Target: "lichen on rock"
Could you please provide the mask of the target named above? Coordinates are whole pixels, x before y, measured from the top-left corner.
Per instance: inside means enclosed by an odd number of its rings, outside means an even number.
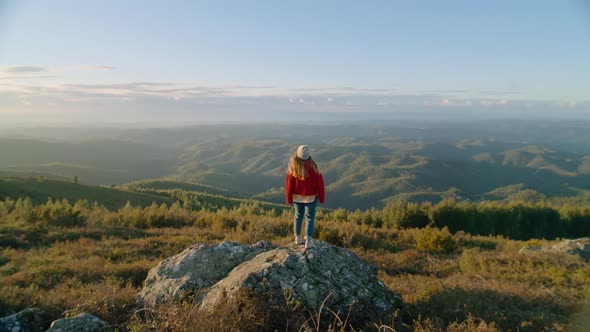
[[[84,312],[75,316],[63,318],[53,321],[50,327],[46,332],[67,332],[71,331],[88,332],[102,332],[113,331],[114,329],[108,327],[108,323],[88,313]]]
[[[164,302],[181,300],[196,294],[201,290],[208,288],[217,282],[230,272],[236,266],[262,252],[275,248],[276,246],[269,242],[262,241],[252,245],[244,245],[233,242],[226,241],[216,245],[197,244],[189,247],[180,253],[162,261],[155,267],[149,271],[144,287],[138,296],[145,306],[153,307]]]
[[[566,239],[559,242],[550,246],[541,247],[539,246],[526,246],[520,249],[519,252],[521,254],[538,253],[549,253],[564,254],[578,256],[587,261],[590,261],[590,238],[586,237],[587,238],[570,239]]]
[[[205,308],[211,308],[226,301],[235,294],[245,291],[256,293],[281,306],[296,304],[317,312],[321,308],[328,308],[337,315],[346,316],[355,321],[378,317],[384,317],[394,312],[401,304],[401,297],[394,293],[377,278],[375,269],[347,249],[331,245],[318,240],[315,247],[307,250],[302,246],[292,244],[284,247],[277,247],[267,242],[261,242],[251,246],[225,242],[217,246],[195,245],[177,255],[162,262],[150,272],[144,289],[141,293],[146,304],[157,304],[163,299],[182,299],[173,295],[181,288],[186,291],[193,286],[201,292],[195,299],[195,303]]]
[[[547,249],[548,251],[560,253],[564,253],[573,255],[577,255],[581,257],[587,261],[590,261],[590,238],[586,237],[586,238],[571,239],[567,239],[560,242],[554,245]]]
[[[0,332],[8,331],[9,332],[31,332],[44,331],[45,320],[43,312],[39,309],[35,308],[29,308],[21,311],[17,313],[4,317],[0,318]]]

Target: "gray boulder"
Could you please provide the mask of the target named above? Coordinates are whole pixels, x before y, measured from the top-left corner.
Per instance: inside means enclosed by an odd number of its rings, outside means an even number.
[[[161,303],[169,301],[183,300],[191,296],[197,295],[200,291],[211,286],[223,278],[235,267],[260,253],[276,248],[274,244],[264,241],[251,245],[245,245],[227,241],[217,245],[196,244],[186,249],[181,253],[162,261],[155,267],[149,271],[144,287],[139,294],[140,301],[149,308]]]
[[[187,250],[200,259],[205,259],[205,263],[195,258],[189,261],[184,259],[193,268],[184,268],[191,273],[180,274],[179,269],[167,283],[163,278],[165,274],[152,270],[149,276],[159,275],[162,285],[181,284],[176,280],[181,280],[183,285],[196,285],[202,290],[194,300],[205,308],[211,308],[226,301],[230,297],[247,292],[255,292],[278,305],[301,305],[313,312],[318,312],[323,305],[342,317],[349,317],[349,321],[362,321],[368,318],[382,317],[393,313],[401,304],[401,297],[394,293],[379,280],[374,269],[349,250],[316,240],[316,247],[307,250],[303,247],[292,244],[285,247],[274,248],[267,243],[253,245],[262,246],[266,249],[258,252],[253,250],[248,254],[244,255],[241,263],[229,268],[233,263],[224,264],[225,261],[235,262],[232,256],[226,257],[221,254],[234,251],[246,252],[250,246],[239,245],[234,243],[223,243],[218,246],[194,246],[186,250],[181,254],[159,264],[160,270],[163,265],[171,268],[170,262],[177,261],[179,256],[188,256]],[[167,287],[153,288],[146,280],[146,287],[152,287],[150,291],[142,291],[142,294],[150,294],[151,299],[170,298],[169,293],[161,297],[153,293],[160,289],[167,292]],[[211,254],[227,245],[231,250],[221,250],[219,255],[214,256],[216,264],[211,263]],[[210,269],[209,266],[220,266],[224,269]],[[209,276],[205,282],[203,275]]]
[[[109,327],[108,323],[88,313],[82,313],[75,316],[71,317],[64,318],[53,321],[50,327],[46,332],[68,332],[72,331],[85,332],[96,332],[113,331],[113,329]]]
[[[15,314],[0,318],[0,332],[38,332],[44,331],[45,322],[43,313],[40,309],[34,308],[29,308],[21,311]]]
[[[579,256],[583,259],[590,262],[590,238],[586,237],[587,238],[571,239],[567,239],[555,244],[549,246],[545,246],[541,247],[536,245],[528,245],[520,249],[519,252],[521,254],[527,254],[536,253],[540,254],[547,253],[553,253],[560,254],[575,255]]]
[[[528,245],[523,247],[519,250],[519,254],[525,254],[531,252],[539,252],[543,249],[539,246],[535,245]]]
[[[560,253],[564,253],[574,255],[578,255],[587,261],[590,261],[590,238],[586,237],[587,238],[571,239],[573,240],[568,239],[560,242],[548,248],[547,247],[547,251]]]
[[[348,316],[351,321],[363,321],[370,315],[381,317],[394,312],[401,304],[401,298],[384,285],[377,277],[374,269],[349,250],[316,240],[316,247],[305,251],[304,246],[290,245],[262,253],[238,266],[211,288],[202,301],[202,305],[206,307],[221,303],[226,297],[243,290],[253,290],[268,297],[277,304],[285,305],[291,302],[300,302],[313,311],[318,311],[324,302],[324,308],[328,308],[342,317]]]

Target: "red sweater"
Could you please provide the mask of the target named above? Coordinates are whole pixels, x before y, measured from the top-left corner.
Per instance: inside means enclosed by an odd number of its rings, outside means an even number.
[[[320,203],[324,203],[325,199],[325,193],[324,182],[322,174],[316,172],[309,161],[305,161],[304,164],[307,172],[307,176],[305,180],[300,180],[288,173],[286,177],[286,201],[289,205],[293,203],[293,194],[309,196],[317,195]]]

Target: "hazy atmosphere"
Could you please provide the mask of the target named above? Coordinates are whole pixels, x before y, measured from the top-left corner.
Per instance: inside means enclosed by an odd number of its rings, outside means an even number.
[[[239,331],[339,332],[588,331],[590,315],[590,0],[265,1],[0,0],[0,331],[212,332]]]
[[[2,0],[0,4],[0,124],[84,123],[173,124],[220,122],[366,120],[408,118],[552,118],[589,119],[590,105],[590,7],[586,1],[497,1],[405,2],[377,1],[369,3],[331,1],[271,2],[214,1],[168,2],[150,1],[55,1],[47,2]]]

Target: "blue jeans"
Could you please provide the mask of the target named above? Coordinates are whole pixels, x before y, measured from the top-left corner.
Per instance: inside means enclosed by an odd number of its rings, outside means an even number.
[[[316,209],[318,202],[318,197],[316,196],[315,200],[310,203],[302,203],[294,202],[294,231],[296,236],[301,235],[301,228],[303,219],[305,216],[306,224],[306,234],[307,238],[312,238],[314,231],[314,222]]]

